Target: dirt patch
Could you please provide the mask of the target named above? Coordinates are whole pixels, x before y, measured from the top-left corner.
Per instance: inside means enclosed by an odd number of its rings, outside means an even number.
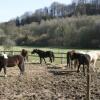
[[[79,74],[74,71],[66,71],[63,73],[58,73],[54,74],[53,69],[47,69],[47,67],[46,65],[32,64],[27,64],[25,69],[25,75],[21,76],[19,76],[19,69],[16,67],[12,68],[8,68],[7,71],[8,77],[6,78],[3,77],[3,70],[0,74],[0,100],[85,100],[86,88],[86,75],[85,77],[81,71]],[[99,73],[97,74],[92,74],[91,85],[91,100],[100,100],[100,75]],[[69,70],[71,69],[66,69]],[[51,72],[49,71],[52,70]]]

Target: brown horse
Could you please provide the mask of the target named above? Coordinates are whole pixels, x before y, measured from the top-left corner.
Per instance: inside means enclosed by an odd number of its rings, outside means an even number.
[[[22,55],[14,55],[12,56],[8,56],[7,60],[6,58],[5,60],[4,56],[0,56],[0,71],[1,71],[3,67],[4,71],[4,75],[6,76],[6,67],[13,67],[17,65],[18,66],[20,70],[20,74],[24,74],[24,66],[25,68],[24,63],[24,57],[23,59]]]
[[[24,49],[22,49],[21,54],[24,58],[25,61],[28,61],[28,51]]]

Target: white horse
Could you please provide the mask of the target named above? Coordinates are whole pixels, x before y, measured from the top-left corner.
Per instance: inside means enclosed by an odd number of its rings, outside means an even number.
[[[94,65],[90,67],[92,67],[94,72],[97,71],[96,68],[96,63],[98,59],[100,56],[100,52],[98,51],[91,51],[86,53],[90,56],[90,63]]]

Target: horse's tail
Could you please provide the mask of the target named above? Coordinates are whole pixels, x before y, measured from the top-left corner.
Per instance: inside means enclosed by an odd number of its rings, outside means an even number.
[[[67,63],[67,67],[69,65],[70,67],[70,58],[69,53],[68,51],[66,55]]]
[[[55,57],[55,56],[53,52],[52,53],[52,59],[54,63]]]
[[[21,74],[24,74],[25,70],[25,62],[23,57],[22,56],[22,60],[19,64],[19,69],[20,67]]]

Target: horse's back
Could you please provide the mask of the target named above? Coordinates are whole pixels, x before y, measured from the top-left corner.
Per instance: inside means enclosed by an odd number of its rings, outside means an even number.
[[[90,56],[87,54],[76,53],[76,59],[78,59],[79,63],[82,64],[89,64],[90,60]]]
[[[14,55],[12,56],[8,56],[8,67],[12,67],[17,65],[23,62],[24,60],[22,56],[23,55]]]
[[[87,53],[90,57],[91,62],[93,60],[97,60],[98,56],[96,51],[91,51]]]

